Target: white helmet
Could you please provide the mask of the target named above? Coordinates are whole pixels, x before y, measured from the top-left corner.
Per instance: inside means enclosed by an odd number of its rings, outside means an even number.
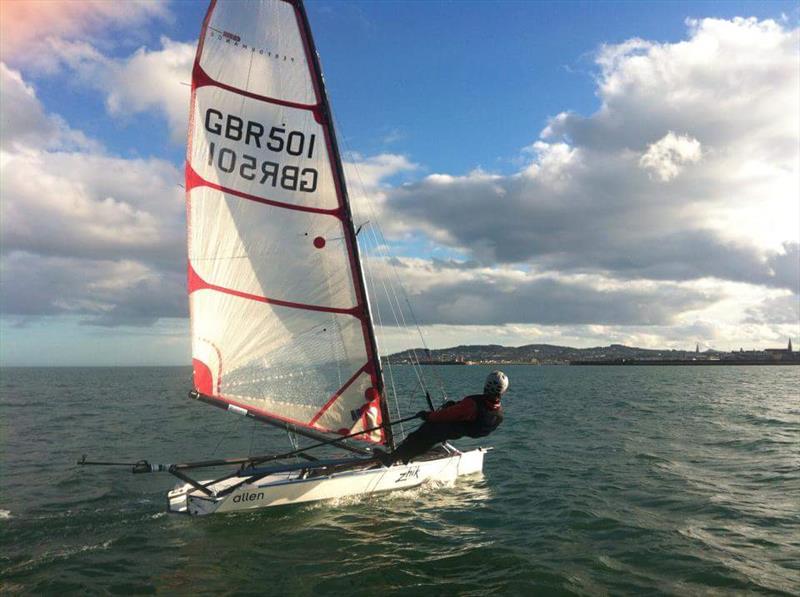
[[[499,396],[507,391],[509,384],[507,376],[502,371],[494,371],[488,375],[484,387],[484,393],[490,395]]]

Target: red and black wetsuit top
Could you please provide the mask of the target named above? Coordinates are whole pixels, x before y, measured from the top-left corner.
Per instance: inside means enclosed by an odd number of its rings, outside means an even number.
[[[482,395],[469,395],[457,403],[428,414],[427,421],[459,424],[464,435],[477,438],[487,436],[497,428],[503,420],[503,411],[499,397]]]

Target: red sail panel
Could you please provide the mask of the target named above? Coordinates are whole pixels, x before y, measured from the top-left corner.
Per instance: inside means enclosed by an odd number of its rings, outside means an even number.
[[[385,410],[379,393],[382,387],[366,297],[331,124],[327,122],[317,66],[305,28],[302,7],[283,0],[231,1],[212,1],[204,24],[193,71],[191,113],[186,169],[190,304],[195,387],[199,392],[235,406],[296,425],[345,435],[380,424]],[[388,438],[382,431],[363,437],[379,443]]]

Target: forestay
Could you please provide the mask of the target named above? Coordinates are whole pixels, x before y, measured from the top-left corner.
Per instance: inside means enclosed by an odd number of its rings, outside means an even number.
[[[206,397],[289,424],[343,435],[379,425],[387,416],[380,369],[342,171],[318,61],[302,4],[280,0],[237,2],[220,0],[211,4],[203,26],[192,76],[192,103],[186,166],[190,306],[195,389]],[[390,442],[388,432],[373,432],[363,439],[380,443]]]

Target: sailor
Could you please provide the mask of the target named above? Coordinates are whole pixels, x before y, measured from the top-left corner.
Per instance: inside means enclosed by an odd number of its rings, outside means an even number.
[[[431,449],[436,444],[466,436],[475,438],[487,436],[499,426],[503,419],[503,410],[500,402],[502,394],[506,392],[509,384],[507,376],[502,371],[494,371],[488,375],[484,387],[483,394],[467,396],[457,403],[450,401],[437,411],[422,411],[416,414],[425,421],[417,430],[407,436],[403,443],[391,454],[375,449],[376,456],[384,465],[389,466],[398,460],[406,463]]]

